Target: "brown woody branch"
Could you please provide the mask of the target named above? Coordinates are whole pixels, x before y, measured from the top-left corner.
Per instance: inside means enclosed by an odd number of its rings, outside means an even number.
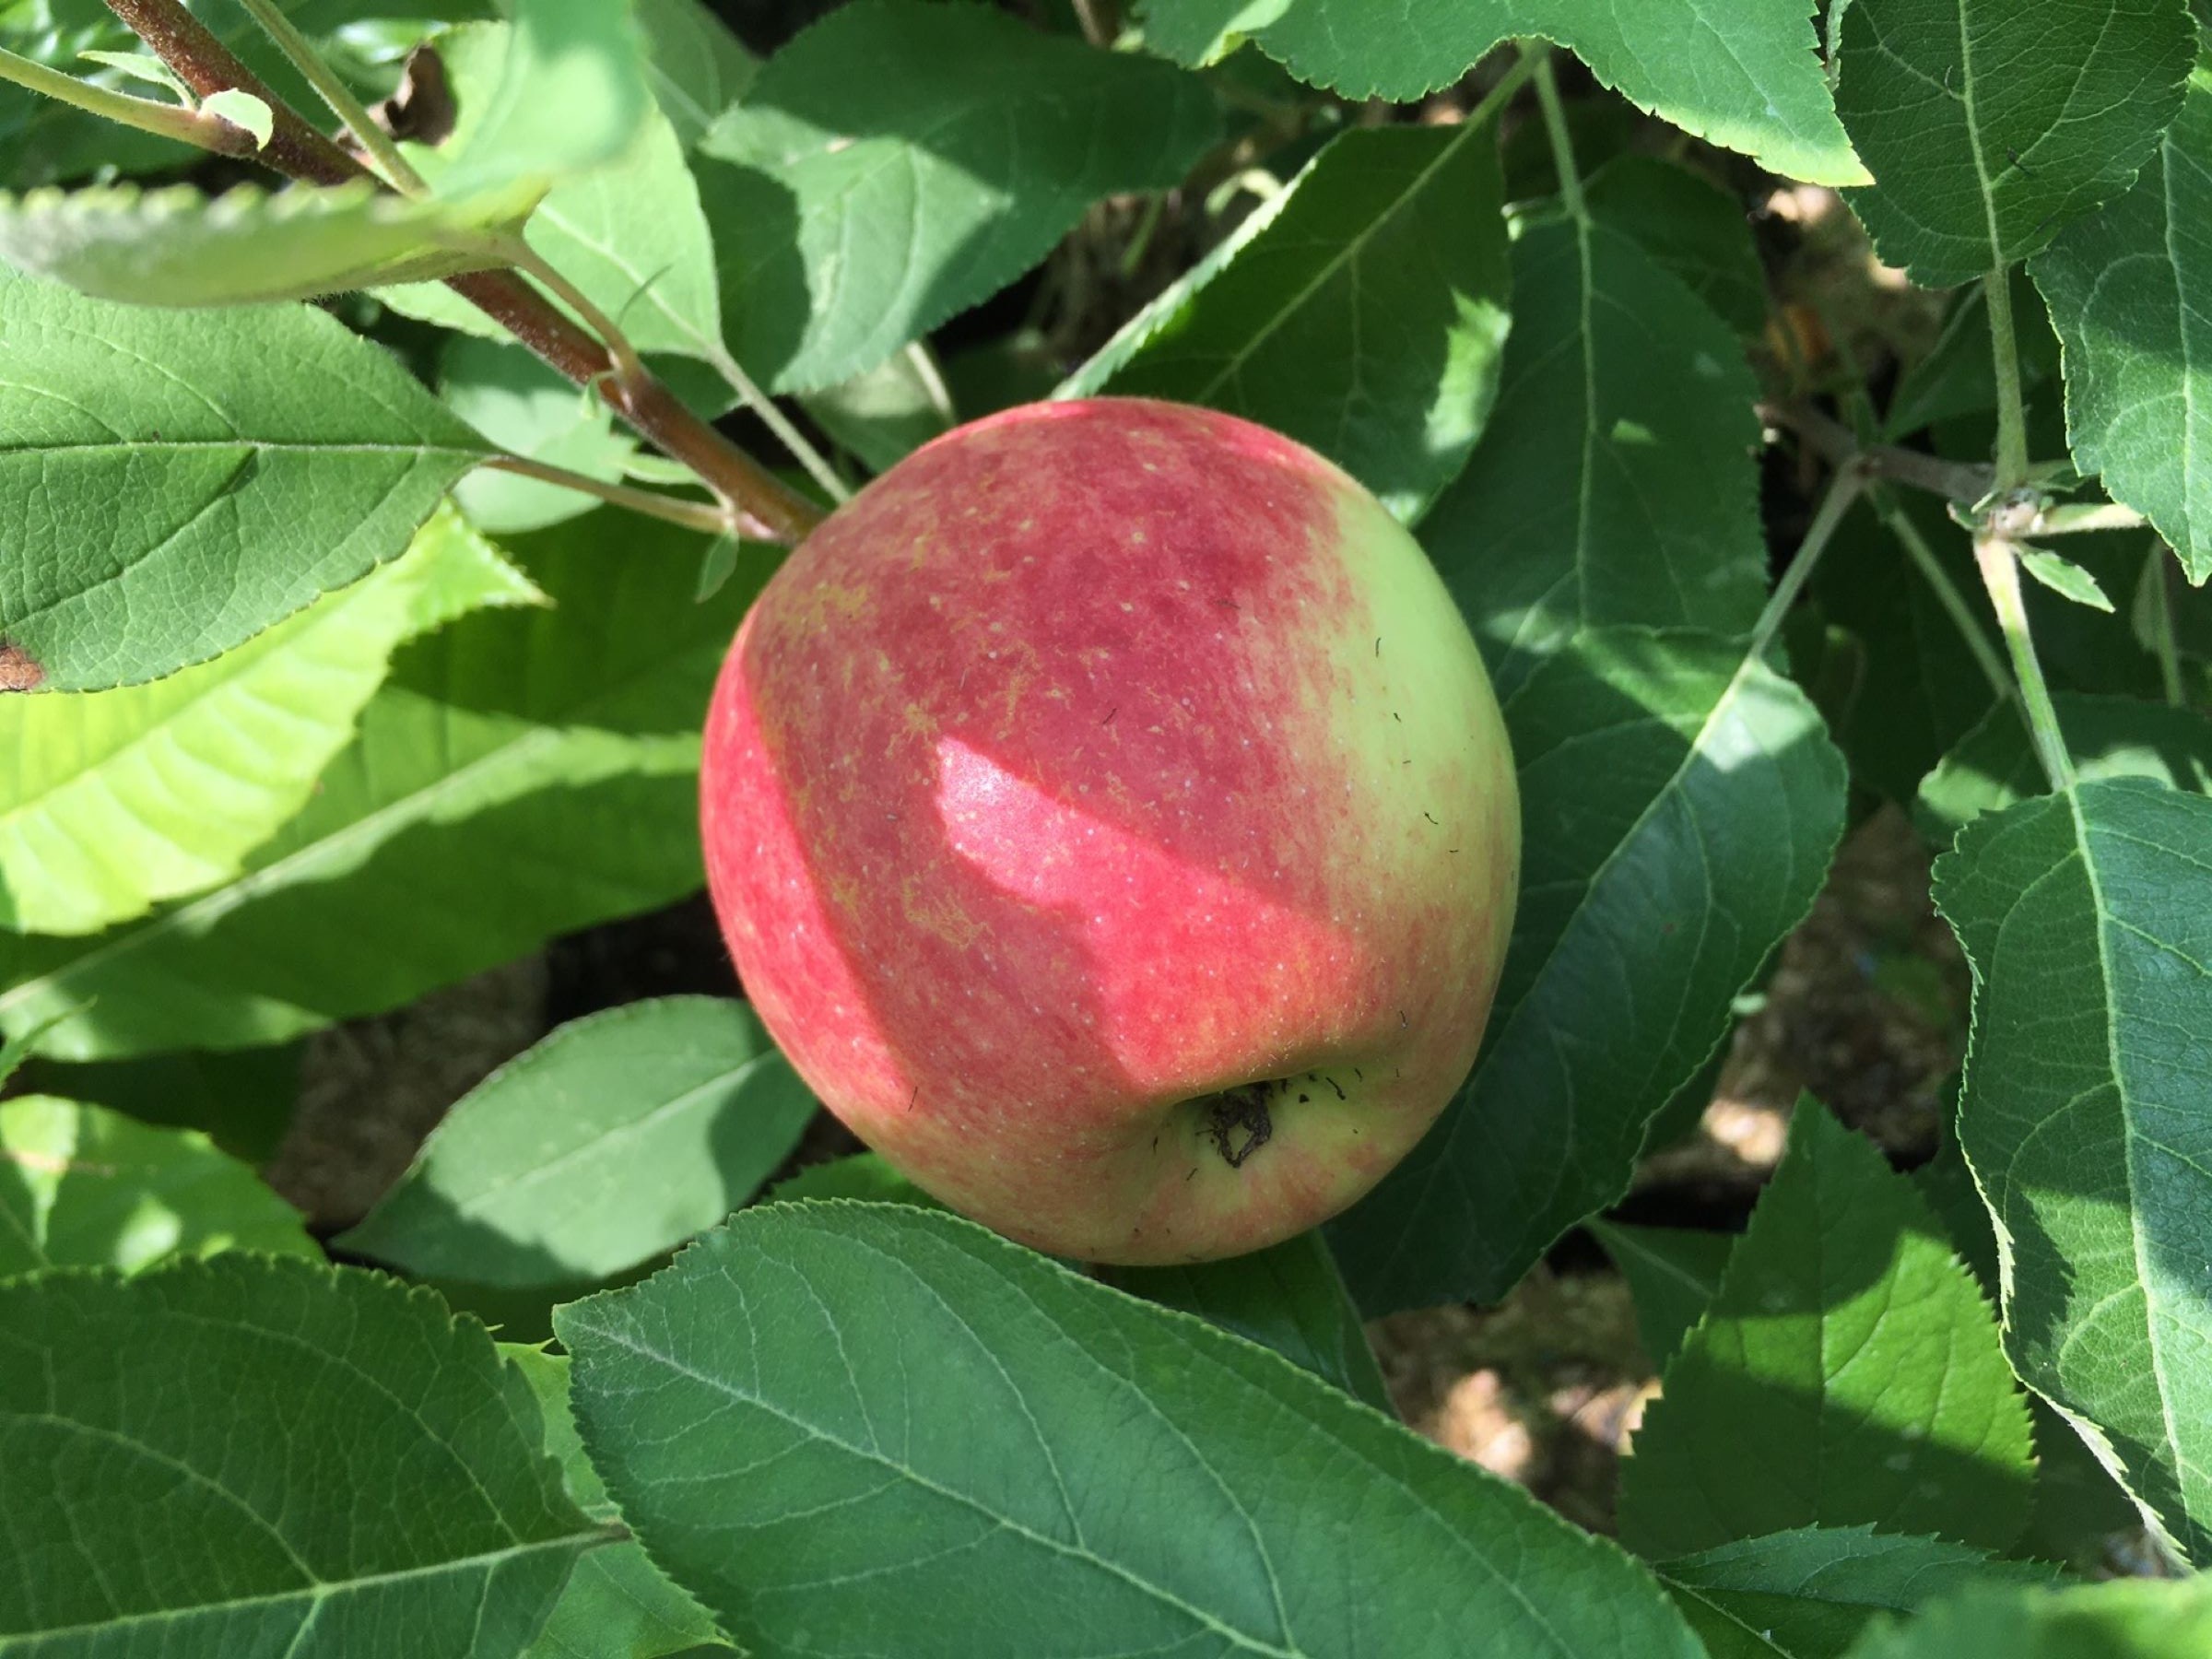
[[[1794,432],[1806,447],[1837,468],[1854,464],[1867,476],[1923,489],[1969,506],[1984,499],[1995,486],[1993,467],[1951,462],[1924,453],[1890,445],[1862,445],[1853,431],[1805,400],[1760,403],[1756,407],[1762,422]]]
[[[520,276],[501,270],[452,277],[446,284],[504,326],[514,337],[570,380],[596,389],[613,409],[671,457],[688,466],[750,532],[789,544],[802,539],[823,516],[821,510],[788,488],[680,402],[659,380],[619,381],[606,348]],[[263,100],[273,114],[273,138],[258,158],[279,173],[308,183],[333,184],[376,177],[336,143],[309,124],[279,98],[178,0],[105,0],[109,6],[199,98],[233,88]]]

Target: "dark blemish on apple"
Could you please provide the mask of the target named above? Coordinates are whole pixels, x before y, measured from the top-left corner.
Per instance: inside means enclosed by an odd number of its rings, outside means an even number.
[[[1393,721],[1402,724],[1402,717],[1394,711],[1393,711]]]
[[[1300,1103],[1310,1103],[1311,1096],[1301,1091],[1297,1097]]]
[[[1333,1077],[1326,1080],[1338,1096],[1340,1101],[1347,1099],[1346,1093],[1338,1083]]]
[[[1212,1099],[1204,1131],[1213,1141],[1218,1154],[1230,1168],[1239,1168],[1272,1137],[1273,1124],[1266,1099],[1273,1084],[1257,1083],[1222,1091]]]
[[[1433,818],[1430,814],[1424,810],[1422,817],[1432,825],[1441,826],[1438,820]]]
[[[1409,1027],[1409,1019],[1405,1010],[1399,1010],[1402,1030]]]
[[[1381,655],[1382,639],[1379,635],[1374,641],[1374,653],[1377,658]]]
[[[1118,712],[1118,704],[1110,709],[1100,723],[1101,726],[1111,724]]]
[[[0,692],[25,692],[35,690],[46,678],[43,667],[20,647],[0,640]]]
[[[920,1088],[918,1082],[910,1100],[908,1110],[911,1113],[918,1102]]]

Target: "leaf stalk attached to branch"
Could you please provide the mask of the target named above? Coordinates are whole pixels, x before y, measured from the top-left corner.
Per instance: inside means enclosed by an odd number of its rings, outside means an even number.
[[[795,544],[821,521],[823,511],[791,489],[681,403],[657,378],[640,370],[640,378],[625,382],[608,349],[514,272],[487,272],[448,278],[448,286],[485,312],[541,359],[579,385],[601,388],[610,406],[649,441],[693,471],[749,531],[763,539]],[[335,184],[374,175],[327,136],[306,123],[178,0],[105,0],[111,9],[200,98],[232,88],[260,98],[271,110],[274,134],[257,158],[281,174],[308,183]]]

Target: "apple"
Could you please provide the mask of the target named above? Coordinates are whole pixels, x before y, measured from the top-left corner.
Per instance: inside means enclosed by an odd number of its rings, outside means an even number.
[[[927,1193],[1017,1241],[1065,1256],[1131,1265],[1208,1259],[1260,1249],[1324,1220],[1360,1196],[1421,1137],[1472,1065],[1512,924],[1519,852],[1518,800],[1506,735],[1474,640],[1419,547],[1363,487],[1307,449],[1252,423],[1192,406],[1114,398],[1028,406],[953,430],[901,461],[813,532],[764,588],[723,667],[704,732],[701,830],[713,901],[748,995],[797,1071],[837,1115]]]

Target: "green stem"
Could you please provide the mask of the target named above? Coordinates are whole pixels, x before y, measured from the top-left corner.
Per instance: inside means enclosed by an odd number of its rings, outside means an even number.
[[[0,48],[0,79],[126,126],[216,153],[242,157],[253,155],[257,145],[252,134],[218,115],[131,96],[88,83]]]
[[[2000,268],[1982,279],[1991,333],[1997,399],[1996,489],[2002,492],[2018,488],[2030,477],[2024,405],[2007,274]]]
[[[2110,502],[2058,505],[2042,510],[2036,516],[2029,533],[2035,536],[2112,530],[2140,529],[2147,523],[2143,514],[2123,505]]]
[[[851,490],[825,458],[726,349],[714,348],[711,362],[748,409],[757,416],[834,504],[850,500]]]
[[[949,391],[926,345],[919,340],[910,344],[903,349],[930,399],[932,409],[949,426],[957,421],[956,407]]]
[[[415,197],[428,196],[429,188],[406,160],[392,139],[378,124],[335,72],[272,0],[241,0],[247,10],[349,131],[387,183],[401,194]]]
[[[1988,637],[1977,614],[1905,511],[1887,492],[1877,490],[1872,500],[1889,533],[1900,542],[1951,620],[2001,701],[2018,703],[2018,688]]]
[[[2163,693],[2170,706],[2185,707],[2186,692],[2182,677],[2172,606],[2171,582],[2172,572],[2170,554],[2163,541],[2153,537],[2149,550],[2150,564],[2146,575],[2151,585],[2150,625],[2154,654],[2159,665]]]
[[[484,466],[588,494],[629,510],[712,534],[735,534],[730,513],[709,503],[683,500],[603,480],[520,455],[501,454],[484,461]]]
[[[1524,53],[1541,53],[1536,58],[1535,81],[1545,124],[1559,178],[1560,198],[1570,215],[1578,222],[1587,222],[1588,215],[1563,103],[1559,91],[1550,47],[1540,42],[1530,42],[1522,47]]]
[[[1790,610],[1811,578],[1853,503],[1866,487],[1865,469],[1853,465],[1833,474],[1805,535],[1759,619],[1751,640],[1750,654],[1763,655],[1781,629]]]
[[[2004,535],[1985,528],[1974,535],[1975,559],[2011,655],[2015,677],[2018,683],[2032,739],[2053,790],[2065,791],[2074,786],[2076,776],[2066,743],[2035,652],[2021,592],[2016,546]]]

